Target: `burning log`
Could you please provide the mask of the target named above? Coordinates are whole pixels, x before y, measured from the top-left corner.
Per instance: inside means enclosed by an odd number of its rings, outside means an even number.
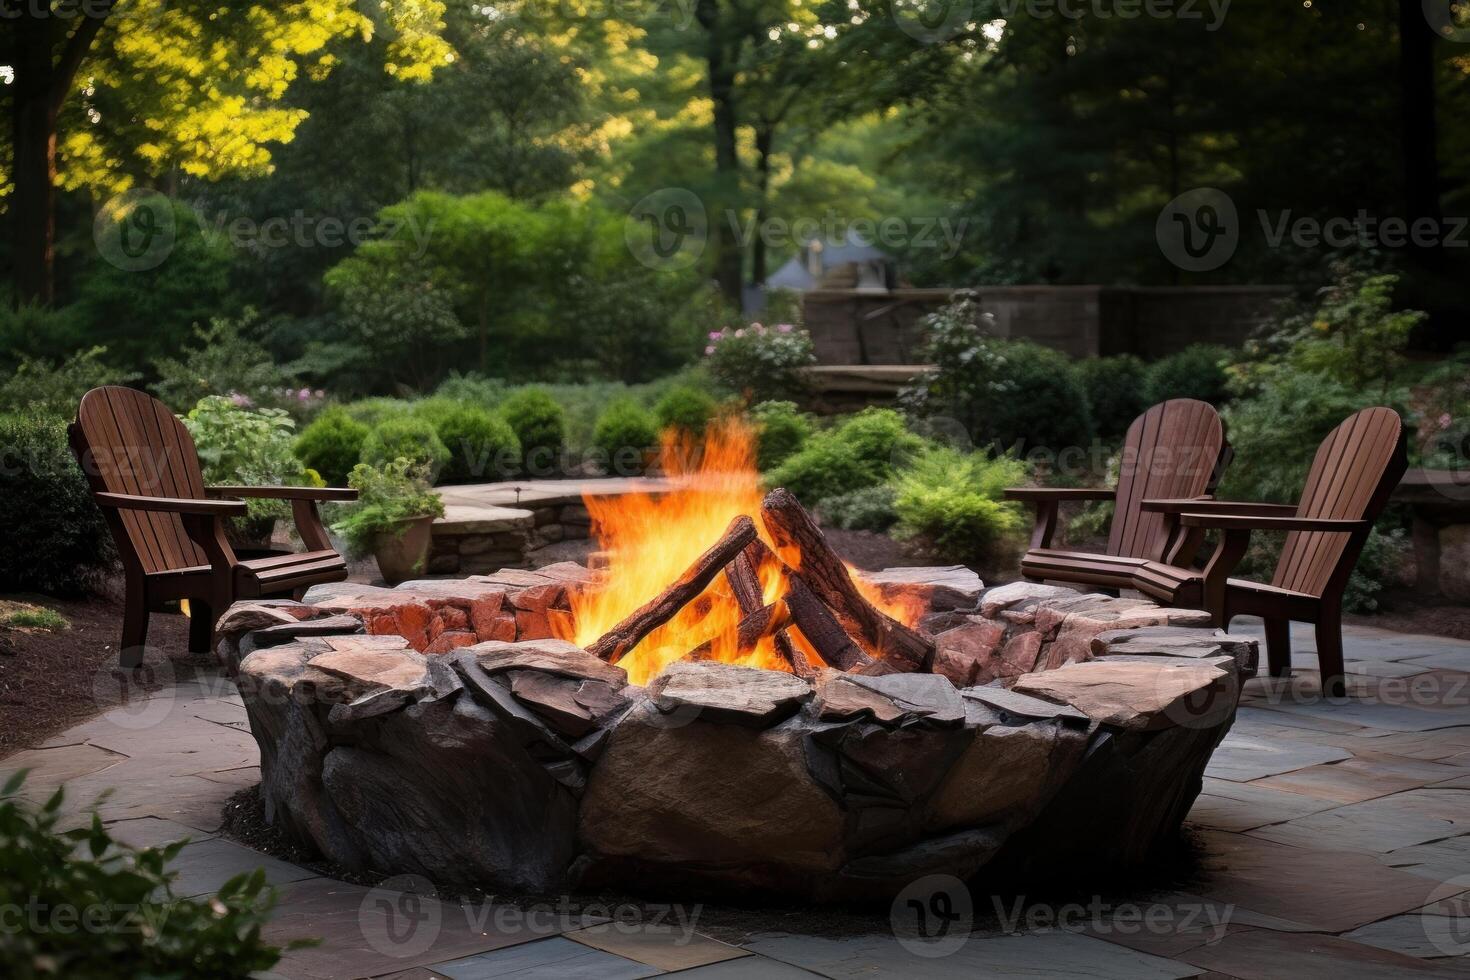
[[[786,584],[786,600],[791,610],[794,623],[825,663],[840,670],[853,670],[872,662],[871,658],[858,647],[830,611],[792,570],[759,539],[746,548],[744,555],[754,569],[768,562],[776,563]],[[802,652],[792,644],[793,670],[800,676],[807,676],[806,672],[815,670]]]
[[[735,630],[733,641],[735,653],[742,657],[751,654],[764,638],[778,634],[789,626],[792,620],[788,604],[782,599],[768,606],[764,606],[742,619]],[[727,635],[707,640],[689,652],[684,659],[693,660],[709,660],[714,658],[716,651],[722,643],[729,643],[732,638]]]
[[[758,538],[745,548],[725,569],[725,575],[742,613],[749,617],[761,610],[763,605],[763,593],[758,572],[763,556],[774,557]],[[773,641],[778,653],[798,676],[815,676],[815,670],[802,652],[796,649],[788,633],[783,629],[775,634]]]
[[[868,649],[875,652],[895,670],[908,671],[926,670],[933,657],[934,645],[932,638],[902,624],[883,613],[862,597],[843,562],[833,551],[811,516],[788,490],[778,488],[767,495],[762,505],[762,517],[769,533],[778,546],[798,548],[801,558],[793,576],[808,585],[818,598],[831,609],[847,632],[861,640]]]
[[[588,652],[614,664],[652,631],[670,620],[687,604],[700,595],[723,569],[748,545],[757,538],[753,520],[743,515],[733,520],[722,538],[700,556],[673,584],[610,630],[587,648]]]

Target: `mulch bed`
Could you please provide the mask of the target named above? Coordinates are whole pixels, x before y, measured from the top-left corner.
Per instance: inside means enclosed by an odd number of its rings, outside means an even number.
[[[122,620],[122,603],[115,597],[61,599],[34,595],[12,595],[4,598],[29,602],[57,611],[71,623],[68,628],[58,631],[0,628],[0,757],[36,744],[118,703],[122,684],[108,681],[105,665],[115,664]],[[197,667],[211,663],[208,657],[187,654],[187,622],[182,616],[155,614],[150,622],[149,645],[137,682],[143,689],[153,689],[162,679],[192,676]]]
[[[1410,634],[1423,634],[1465,640],[1470,640],[1470,604],[1439,596],[1427,596],[1409,589],[1386,590],[1380,597],[1380,610],[1373,614],[1349,614],[1344,617],[1345,622]]]

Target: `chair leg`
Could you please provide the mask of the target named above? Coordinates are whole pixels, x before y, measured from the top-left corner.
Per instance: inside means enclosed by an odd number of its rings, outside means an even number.
[[[1345,698],[1344,662],[1341,633],[1340,611],[1324,609],[1315,629],[1322,689],[1325,696],[1335,698]]]
[[[214,626],[216,618],[212,604],[194,598],[190,603],[189,642],[188,648],[190,653],[207,653],[212,651]]]
[[[122,667],[129,669],[139,666],[143,660],[150,614],[145,600],[129,597],[125,601],[119,662]]]
[[[1290,638],[1290,621],[1284,618],[1274,619],[1267,618],[1265,622],[1265,626],[1269,672],[1271,677],[1284,677],[1290,675],[1291,661]]]

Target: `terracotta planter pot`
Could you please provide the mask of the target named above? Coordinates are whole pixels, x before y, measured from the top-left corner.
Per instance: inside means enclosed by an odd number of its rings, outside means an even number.
[[[434,517],[427,516],[402,522],[394,529],[378,534],[374,544],[374,553],[380,572],[387,583],[394,585],[422,574],[426,566],[432,541],[431,532]]]

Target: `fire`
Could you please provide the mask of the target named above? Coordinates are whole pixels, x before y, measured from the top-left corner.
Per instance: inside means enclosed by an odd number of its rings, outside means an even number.
[[[592,519],[592,534],[607,557],[599,587],[573,596],[571,621],[561,626],[565,638],[587,647],[674,582],[741,514],[751,516],[763,539],[792,568],[800,568],[800,554],[777,550],[761,523],[760,508],[763,495],[755,460],[753,431],[742,419],[730,418],[711,425],[702,445],[666,432],[659,452],[663,470],[678,486],[671,492],[584,498]],[[633,683],[646,684],[671,664],[708,641],[713,659],[772,670],[790,670],[771,637],[763,638],[752,652],[737,649],[736,630],[744,615],[723,573],[671,620],[651,633],[619,661]],[[758,570],[765,604],[777,603],[785,593],[784,573],[777,562],[767,562]],[[858,578],[859,589],[875,606],[911,626],[919,610],[887,603],[877,591]],[[794,625],[787,634],[814,666],[823,666],[819,656]]]

